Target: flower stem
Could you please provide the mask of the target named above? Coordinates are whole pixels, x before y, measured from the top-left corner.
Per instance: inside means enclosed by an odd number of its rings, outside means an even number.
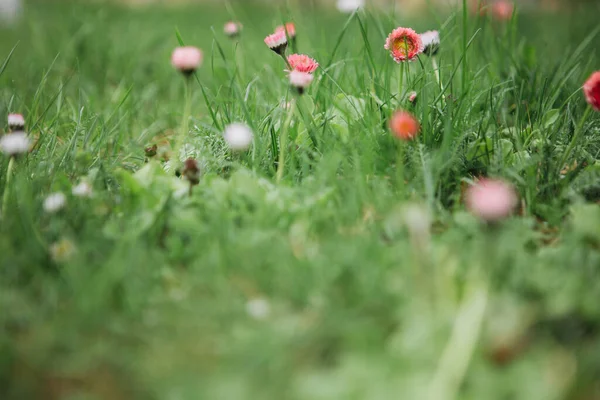
[[[592,109],[591,107],[587,107],[585,112],[577,127],[572,139],[564,154],[559,165],[559,170],[562,170],[568,158],[576,145],[583,130],[583,126],[589,115]]]
[[[441,81],[440,73],[436,58],[433,55],[431,58],[432,65],[434,72],[435,77],[438,84],[443,93],[444,90],[444,87],[442,82]]]
[[[444,86],[442,81],[441,78],[439,67],[437,63],[436,57],[432,55],[431,57],[432,67],[434,71],[434,75],[435,77],[442,94],[442,98],[445,103],[446,100],[444,93]]]
[[[285,164],[285,156],[287,145],[287,140],[292,118],[294,114],[295,104],[296,99],[291,99],[290,103],[287,116],[283,126],[282,125],[280,136],[280,144],[278,166],[277,170],[276,179],[277,183],[279,183],[283,176]]]
[[[406,143],[400,141],[398,144],[398,151],[396,169],[396,185],[399,193],[402,195],[404,191],[404,169],[405,149]]]
[[[290,63],[289,62],[285,52],[280,55],[286,64],[287,68],[288,66],[289,71],[292,71],[292,68]]]
[[[404,74],[404,64],[403,62],[400,66],[399,73],[398,96],[398,102],[400,102],[402,98]]]
[[[6,183],[4,189],[2,205],[2,208],[0,212],[0,220],[4,217],[8,203],[10,191],[10,185],[12,178],[12,171],[14,167],[15,157],[11,155],[7,169],[6,179]]]
[[[175,166],[176,169],[180,167],[180,155],[181,149],[186,138],[189,133],[189,121],[191,113],[191,81],[190,77],[185,77],[185,102],[181,125],[181,131],[178,136],[176,140],[176,144],[174,148],[174,157],[176,165]]]

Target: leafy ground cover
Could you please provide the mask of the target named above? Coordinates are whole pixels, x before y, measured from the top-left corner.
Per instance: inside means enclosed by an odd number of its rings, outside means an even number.
[[[298,3],[276,8],[246,2],[181,8],[146,7],[134,10],[119,6],[42,1],[30,3],[21,25],[1,30],[0,115],[22,112],[34,149],[12,161],[4,153],[0,159],[0,191],[3,195],[0,243],[0,391],[3,399],[560,399],[600,399],[600,206],[600,117],[586,102],[580,87],[599,65],[594,6],[552,15],[529,9],[503,21],[472,15],[467,8],[432,10],[426,15],[408,18],[399,8],[385,11],[368,8],[350,15]],[[513,216],[495,224],[485,224],[465,209],[465,191],[481,177],[500,178],[514,186],[520,200]],[[266,47],[262,39],[285,21],[295,21],[297,49],[321,63],[303,97],[289,88],[284,62]],[[440,31],[441,45],[436,59],[423,55],[411,63],[397,65],[383,46],[387,35],[398,26]],[[180,42],[204,49],[204,62],[190,82],[190,119],[186,118],[185,80],[169,63],[170,54]],[[389,132],[389,119],[396,109],[409,110],[420,122],[420,133],[413,141],[399,141]],[[255,132],[250,150],[232,153],[223,137],[224,128],[241,121]],[[202,173],[194,188],[174,172],[187,157],[196,159]],[[243,33],[234,41],[222,34],[223,24],[231,19],[243,22]],[[277,178],[283,131],[287,136],[285,168]],[[173,148],[187,123],[179,160]],[[92,195],[72,189],[81,182],[90,183]],[[157,144],[156,157],[144,150]],[[65,194],[49,202],[51,193]]]

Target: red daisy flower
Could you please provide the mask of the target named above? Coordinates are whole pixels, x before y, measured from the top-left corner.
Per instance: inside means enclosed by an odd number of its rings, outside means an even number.
[[[414,139],[418,134],[420,129],[420,125],[416,118],[410,113],[402,110],[397,110],[393,115],[390,121],[390,128],[393,134],[398,138],[406,141]]]
[[[412,29],[399,27],[393,31],[388,37],[385,44],[385,49],[390,51],[392,56],[397,63],[414,60],[424,49],[423,43],[421,37]]]
[[[288,61],[292,70],[296,70],[301,72],[312,73],[318,68],[319,64],[315,60],[310,57],[306,55],[300,54],[293,54],[288,57]]]
[[[585,83],[583,87],[583,90],[587,101],[596,111],[600,111],[600,71],[595,71]]]
[[[495,19],[503,21],[510,20],[513,14],[514,10],[514,2],[505,0],[500,0],[495,2],[492,6],[492,15]]]

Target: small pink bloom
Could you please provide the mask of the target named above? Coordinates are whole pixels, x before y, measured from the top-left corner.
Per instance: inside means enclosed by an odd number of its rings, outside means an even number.
[[[175,48],[172,54],[171,62],[174,67],[185,74],[190,74],[194,72],[202,63],[203,59],[203,54],[201,50],[195,47],[189,46]]]
[[[517,205],[518,199],[513,187],[505,181],[492,179],[481,179],[474,185],[469,188],[466,194],[466,205],[470,212],[483,220],[491,222],[500,220],[509,216]]]
[[[8,114],[8,126],[11,131],[20,131],[24,129],[25,125],[25,120],[23,116],[24,115],[19,114],[11,113],[13,114]]]
[[[587,101],[596,111],[600,111],[600,71],[595,71],[585,83],[583,87],[583,90]]]
[[[314,76],[307,72],[301,72],[297,70],[289,72],[289,79],[291,86],[297,90],[299,94],[303,94],[304,90],[313,82]]]
[[[224,26],[224,33],[229,37],[233,37],[231,38],[238,36],[241,32],[243,26],[240,22],[228,21]]]
[[[285,31],[279,31],[266,37],[264,40],[265,44],[272,50],[278,54],[283,55],[287,46],[287,39]]]
[[[291,22],[290,23],[286,23],[284,27],[284,25],[276,27],[275,32],[282,32],[285,34],[287,31],[287,37],[291,38],[289,39],[293,39],[296,37],[296,33],[295,24]]]
[[[293,54],[288,57],[288,61],[292,69],[298,71],[303,72],[312,73],[318,68],[319,64],[315,60],[310,57],[306,55],[300,54]]]
[[[411,103],[414,103],[416,101],[417,97],[417,92],[415,91],[411,91],[413,92],[410,92],[408,99]]]
[[[506,20],[510,20],[513,14],[514,8],[514,4],[512,1],[504,0],[497,0],[492,6],[492,15],[495,19],[503,21]]]
[[[421,37],[413,29],[399,27],[390,34],[387,39],[384,47],[391,52],[392,56],[397,63],[414,60],[424,49],[423,43]]]
[[[397,110],[393,115],[390,121],[389,125],[392,132],[397,138],[406,141],[414,139],[418,134],[420,129],[420,125],[418,121],[411,113],[401,110]]]

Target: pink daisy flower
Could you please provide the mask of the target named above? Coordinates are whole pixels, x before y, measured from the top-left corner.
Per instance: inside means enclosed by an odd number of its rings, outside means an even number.
[[[24,115],[13,113],[9,114],[8,115],[8,126],[11,131],[20,131],[24,129],[25,125],[25,120],[23,116]]]
[[[228,21],[224,26],[224,32],[228,37],[232,38],[236,37],[241,33],[243,26],[241,23],[232,21]]]
[[[287,37],[291,38],[289,39],[293,39],[296,37],[296,33],[295,24],[291,22],[284,25],[279,26],[275,28],[275,32],[282,32],[285,34],[287,31]]]
[[[191,46],[186,46],[184,47],[179,47],[174,50],[171,57],[171,62],[174,67],[186,75],[190,75],[192,73],[202,64],[203,58],[203,54],[201,50],[195,47]]]
[[[585,83],[583,87],[583,90],[587,101],[596,111],[600,111],[600,71],[595,71]]]
[[[420,125],[418,121],[411,113],[401,110],[397,110],[393,115],[389,123],[392,133],[399,139],[406,141],[414,139],[418,134],[420,129]]]
[[[415,91],[413,91],[409,93],[409,95],[408,100],[412,103],[414,103],[416,101],[417,97],[417,92]]]
[[[284,31],[280,31],[265,37],[264,41],[267,46],[276,53],[280,55],[283,55],[286,49],[288,44],[286,35]]]
[[[470,212],[481,219],[490,222],[498,221],[509,216],[517,205],[518,199],[513,187],[505,181],[493,179],[482,179],[467,190],[466,197],[466,205]]]
[[[512,1],[502,0],[498,0],[493,4],[491,9],[492,15],[495,19],[503,21],[510,20],[513,14],[514,10],[514,4]]]
[[[307,72],[303,72],[296,70],[294,70],[289,73],[289,77],[290,85],[297,90],[300,95],[304,93],[305,89],[313,82],[314,76]]]
[[[392,56],[397,63],[414,60],[424,49],[423,43],[421,38],[413,29],[398,27],[388,37],[385,44],[385,49],[390,51]]]
[[[288,57],[288,62],[293,70],[309,73],[313,73],[317,69],[319,65],[315,60],[310,57],[306,55],[300,54],[293,54]]]

